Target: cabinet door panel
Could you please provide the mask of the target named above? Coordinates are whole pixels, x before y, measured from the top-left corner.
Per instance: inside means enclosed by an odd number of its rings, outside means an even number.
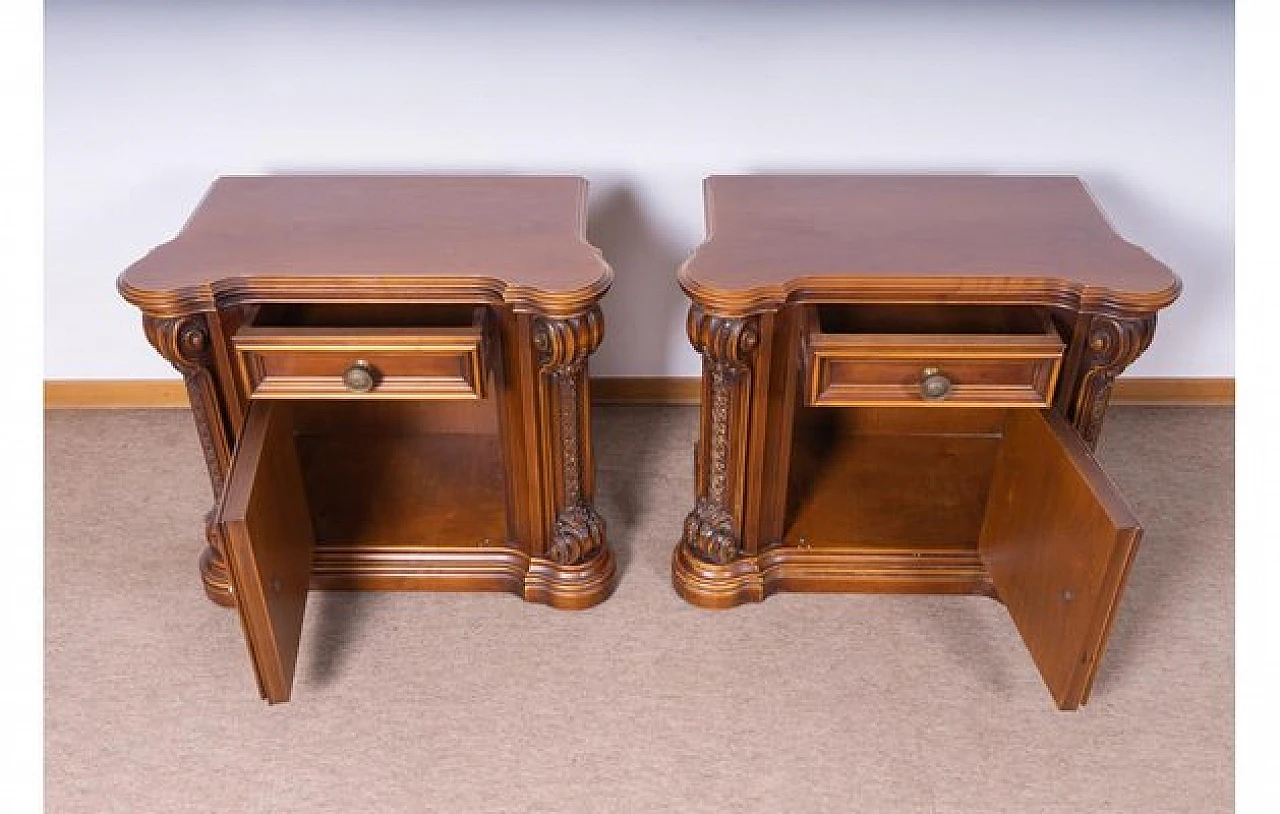
[[[262,696],[271,703],[289,700],[310,579],[314,537],[294,439],[291,404],[286,402],[252,401],[231,467],[220,510],[220,531],[225,542],[237,606]]]
[[[979,545],[979,554],[1055,701],[1061,709],[1075,709],[1087,699],[1134,553],[1141,535],[1141,527],[1074,430],[1052,411],[1009,411],[1004,441],[997,461]]]

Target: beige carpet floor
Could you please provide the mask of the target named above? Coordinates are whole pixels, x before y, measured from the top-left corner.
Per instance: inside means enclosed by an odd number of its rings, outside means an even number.
[[[669,585],[669,556],[692,492],[693,408],[614,406],[596,410],[599,503],[625,568],[615,597],[588,612],[559,612],[502,594],[313,594],[292,703],[269,707],[258,699],[237,619],[203,598],[196,572],[203,516],[212,501],[190,416],[183,411],[51,412],[46,415],[46,796],[50,812],[810,812],[1230,812],[1233,799],[1233,416],[1226,408],[1114,408],[1099,457],[1148,529],[1089,706],[1077,713],[1057,713],[1002,606],[982,598],[787,594],[728,612],[697,611],[677,598]]]

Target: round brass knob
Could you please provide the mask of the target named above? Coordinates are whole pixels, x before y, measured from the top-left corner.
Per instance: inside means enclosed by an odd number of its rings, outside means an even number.
[[[923,370],[920,385],[921,396],[926,400],[935,401],[945,399],[950,393],[952,386],[951,380],[937,369],[931,367]]]
[[[343,382],[347,389],[356,392],[370,392],[376,384],[375,372],[370,364],[363,360],[357,360],[343,372]]]

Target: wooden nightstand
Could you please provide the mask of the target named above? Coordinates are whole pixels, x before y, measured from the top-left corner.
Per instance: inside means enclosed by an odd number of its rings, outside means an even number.
[[[603,338],[599,302],[613,274],[584,237],[585,181],[564,177],[274,176],[219,178],[179,234],[125,271],[117,283],[122,296],[142,310],[147,338],[184,376],[217,503],[209,519],[201,571],[208,596],[240,613],[262,695],[271,702],[289,699],[306,597],[309,589],[507,591],[560,608],[581,609],[603,600],[614,587],[616,565],[593,501],[587,360]]]
[[[1063,177],[907,176],[766,176],[710,177],[705,187],[708,239],[681,268],[679,281],[691,300],[688,335],[704,359],[695,503],[673,557],[674,586],[690,603],[721,609],[783,591],[978,593],[1004,602],[1057,704],[1066,710],[1085,703],[1142,529],[1092,456],[1114,378],[1151,343],[1157,311],[1175,301],[1181,283],[1169,269],[1115,234],[1078,179]]]

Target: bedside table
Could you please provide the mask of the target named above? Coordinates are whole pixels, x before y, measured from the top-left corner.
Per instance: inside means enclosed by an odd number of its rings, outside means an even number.
[[[1151,343],[1158,310],[1175,301],[1181,283],[1169,269],[1115,234],[1078,179],[1064,177],[920,176],[757,176],[710,177],[705,186],[708,239],[680,269],[679,281],[691,300],[688,335],[703,358],[700,434],[696,449],[696,497],[673,557],[673,585],[688,602],[724,609],[780,591],[893,592],[983,594],[1003,601],[1060,709],[1085,703],[1142,529],[1092,456],[1114,378]]]
[[[604,600],[615,584],[615,562],[594,504],[587,361],[603,337],[599,301],[613,273],[584,238],[586,181],[562,177],[271,176],[219,178],[179,234],[127,269],[118,280],[119,293],[142,311],[147,338],[184,376],[216,498],[200,569],[209,598],[239,611],[262,695],[271,702],[289,699],[307,593],[310,589],[505,591],[559,608],[580,609]]]

